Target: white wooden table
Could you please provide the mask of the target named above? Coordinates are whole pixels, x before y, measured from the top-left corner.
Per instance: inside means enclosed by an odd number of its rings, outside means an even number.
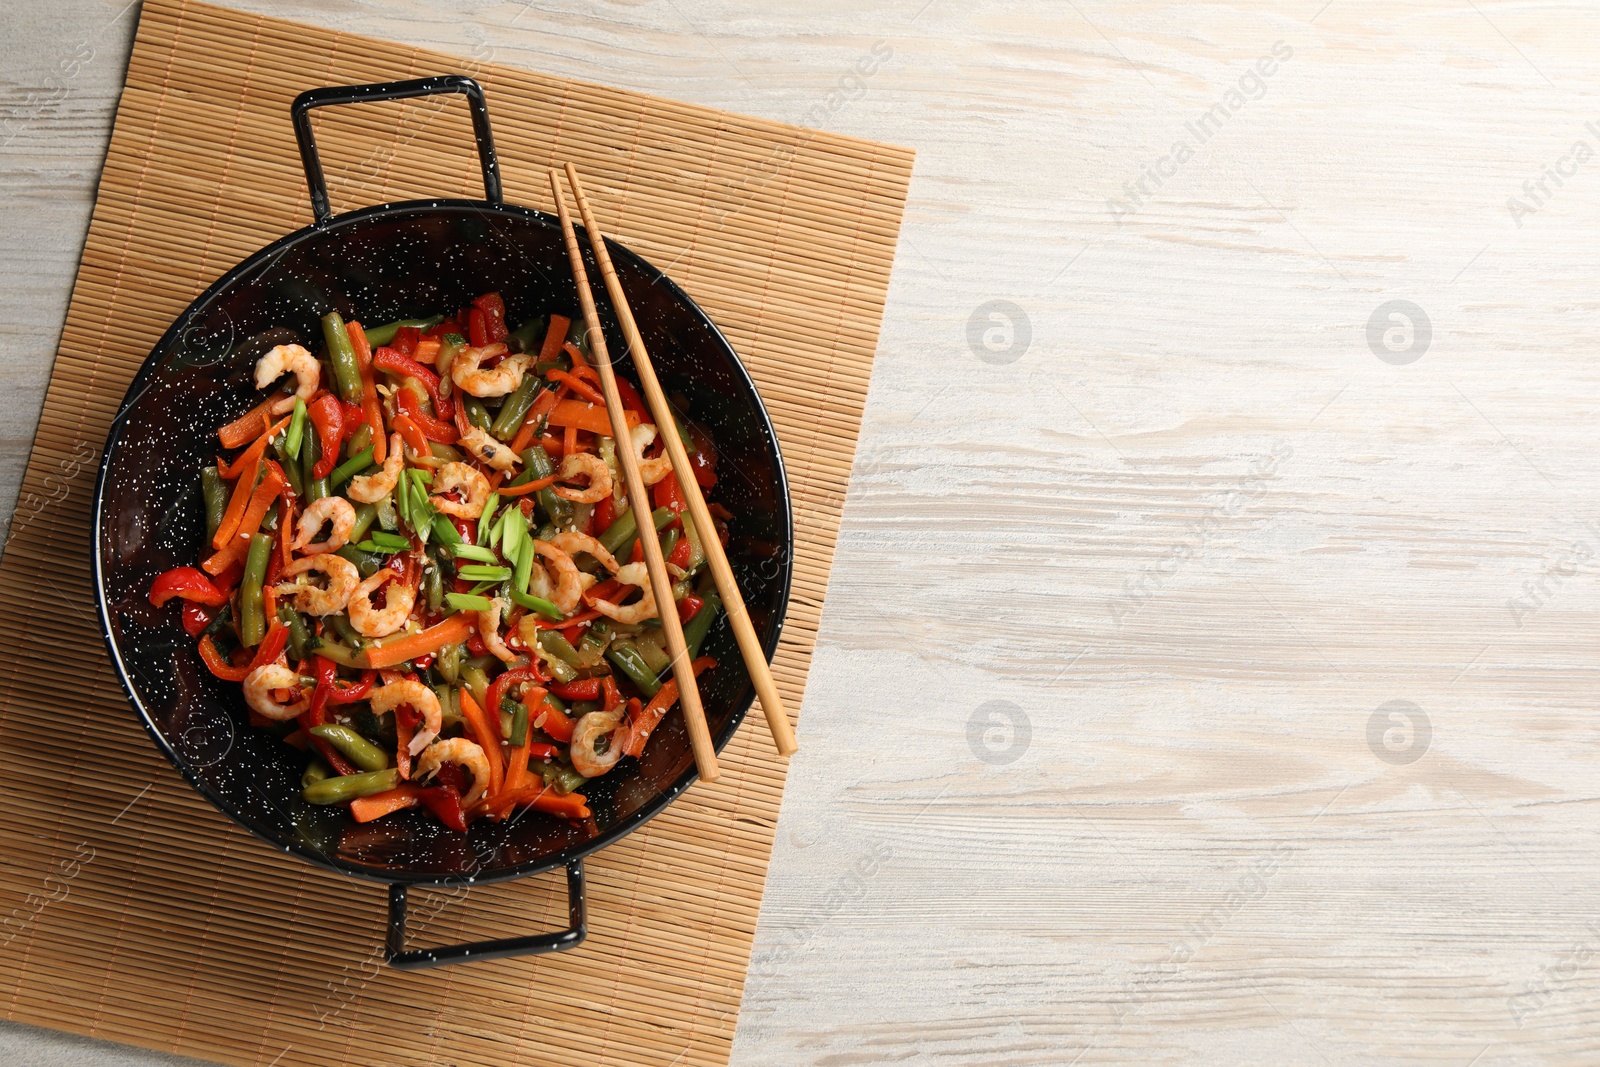
[[[1427,0],[1184,4],[895,0],[868,14],[844,0],[479,3],[469,0],[230,1],[238,6],[702,103],[914,146],[920,157],[735,1049],[736,1064],[1378,1063],[1503,1064],[1600,1061],[1600,742],[1597,457],[1600,218],[1600,11],[1575,1]],[[69,293],[136,14],[119,0],[9,0],[0,47],[0,172],[7,234],[0,246],[0,501],[13,501]],[[155,1064],[168,1059],[19,1028],[0,1028],[5,1063]],[[875,46],[893,53],[840,107],[814,109]]]

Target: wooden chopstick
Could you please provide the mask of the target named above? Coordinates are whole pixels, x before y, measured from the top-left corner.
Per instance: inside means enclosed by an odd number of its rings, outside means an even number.
[[[798,744],[730,565],[717,536],[715,526],[679,436],[673,414],[661,387],[597,224],[584,195],[575,166],[568,161],[566,171],[578,209],[645,394],[704,549],[747,670],[757,692],[778,752],[787,757],[795,752]]]
[[[598,371],[631,507],[636,519],[653,598],[666,640],[699,776],[704,781],[715,782],[721,774],[672,590],[672,584],[653,521],[650,499],[645,486],[599,319],[579,244],[565,202],[558,171],[552,168],[548,174],[591,345],[590,361]]]

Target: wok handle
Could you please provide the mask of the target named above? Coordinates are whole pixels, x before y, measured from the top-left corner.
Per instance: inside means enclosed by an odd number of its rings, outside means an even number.
[[[407,887],[402,884],[391,884],[385,956],[389,965],[402,970],[415,970],[474,960],[488,960],[553,952],[574,948],[586,938],[584,878],[581,859],[566,863],[570,928],[554,932],[426,949],[405,950]]]
[[[291,107],[291,114],[312,204],[315,222],[319,226],[332,216],[325,180],[310,120],[310,111],[318,107],[459,93],[468,96],[484,185],[485,200],[498,207],[503,201],[502,187],[485,97],[481,86],[472,78],[462,75],[445,75],[412,80],[347,86],[330,86],[306,91],[296,97]]]

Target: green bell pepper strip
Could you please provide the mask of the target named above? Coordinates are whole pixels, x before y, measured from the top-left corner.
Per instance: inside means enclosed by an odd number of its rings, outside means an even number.
[[[385,752],[351,728],[343,725],[325,724],[309,728],[309,733],[328,742],[355,765],[368,772],[383,771],[388,765],[388,758]]]
[[[345,481],[373,465],[373,448],[369,445],[336,468],[328,478],[329,486],[339,486]]]
[[[336,804],[386,791],[397,787],[400,783],[398,768],[381,770],[325,779],[303,789],[303,798],[310,803],[321,805]]]
[[[575,770],[562,764],[551,763],[541,772],[547,784],[561,795],[567,795],[584,786],[589,780]]]
[[[328,357],[339,394],[345,402],[360,405],[363,399],[363,389],[360,366],[343,319],[337,312],[328,312],[321,320]]]
[[[444,604],[445,588],[441,565],[430,556],[428,562],[423,571],[423,584],[425,599],[429,612],[436,615],[440,613]]]
[[[296,396],[291,419],[283,440],[285,454],[291,459],[299,459],[308,413],[304,400],[300,397]]]
[[[366,669],[368,664],[363,652],[355,651],[345,645],[323,636],[316,654],[341,666],[356,669]]]
[[[575,667],[582,665],[582,658],[578,652],[558,630],[544,630],[539,633],[538,639],[541,646],[547,653]]]
[[[460,643],[453,643],[442,648],[436,655],[435,666],[441,676],[451,685],[457,684],[464,651],[464,645]]]
[[[404,319],[382,325],[366,331],[368,343],[373,349],[391,344],[401,328],[414,328],[424,332],[439,324],[444,318],[441,313],[426,318]]]
[[[202,467],[200,474],[201,488],[206,511],[207,531],[208,542],[213,538],[224,516],[228,502],[229,491],[216,466]]]
[[[540,387],[540,378],[533,374],[527,374],[514,392],[507,397],[489,429],[490,434],[503,441],[507,441],[519,431]]]
[[[482,668],[470,665],[464,665],[460,673],[463,686],[471,692],[475,700],[481,708],[487,706],[487,695],[489,684],[488,678]]]
[[[442,338],[440,351],[436,362],[439,378],[439,393],[441,397],[450,397],[453,385],[451,369],[455,356],[468,345],[466,339],[459,334],[449,333]]]
[[[599,538],[601,544],[614,555],[631,545],[639,534],[638,526],[631,508],[615,519]],[[677,516],[669,508],[656,508],[651,516],[656,530],[662,529]]]
[[[646,697],[653,697],[662,686],[657,674],[648,665],[639,651],[630,641],[618,640],[612,642],[606,653],[606,657],[634,683]]]
[[[273,543],[272,536],[258,532],[252,536],[240,585],[240,638],[247,647],[259,646],[265,635],[266,625],[263,604],[263,585]]]

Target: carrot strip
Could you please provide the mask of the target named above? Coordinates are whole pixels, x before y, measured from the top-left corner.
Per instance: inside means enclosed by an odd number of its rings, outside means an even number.
[[[368,666],[375,669],[389,667],[438,650],[446,645],[465,641],[475,628],[471,613],[458,613],[419,633],[405,635],[398,640],[389,640],[367,648],[366,655]]]
[[[510,444],[512,451],[519,454],[531,444],[540,423],[554,406],[558,398],[555,393],[547,390],[542,392],[535,400],[518,432]]]
[[[577,452],[577,439],[578,427],[571,425],[566,425],[563,436],[563,458],[573,455]]]
[[[205,559],[202,563],[202,569],[208,574],[215,576],[221,576],[233,564],[237,562],[242,564],[245,554],[242,546],[248,546],[248,538],[242,542],[235,540]]]
[[[419,456],[426,456],[431,454],[427,439],[415,421],[409,416],[403,413],[395,416],[391,424],[394,430],[398,432],[407,445]]]
[[[592,403],[604,406],[605,402],[603,394],[575,375],[558,369],[552,369],[547,373],[547,377],[553,380],[569,386],[574,393],[586,399]]]
[[[287,480],[277,462],[268,461],[268,472],[257,487],[248,507],[241,518],[234,541],[247,540],[258,532],[268,510],[281,491]]]
[[[553,485],[558,479],[558,475],[551,476],[519,485],[507,487],[498,487],[499,494],[502,498],[523,496]]]
[[[562,350],[567,353],[573,363],[574,373],[581,373],[586,372],[591,376],[595,376],[596,372],[587,363],[578,347],[570,343],[565,343]]]
[[[422,793],[418,787],[410,785],[402,785],[389,790],[351,800],[349,805],[352,816],[358,823],[369,822],[394,812],[420,806]]]
[[[463,688],[459,691],[462,716],[484,753],[490,769],[490,781],[487,795],[492,797],[500,792],[504,779],[503,753],[501,748],[499,724],[490,724],[488,714],[474,699],[469,689]]]
[[[422,338],[418,343],[416,350],[411,357],[418,362],[428,365],[436,365],[442,345],[439,338]]]
[[[567,427],[584,430],[606,436],[612,436],[611,421],[604,405],[596,406],[582,401],[569,399],[558,402],[550,413],[548,421],[551,427]],[[625,415],[630,430],[639,424],[639,415],[630,409]]]
[[[375,382],[372,370],[372,351],[360,322],[348,322],[346,328],[360,366],[363,394],[361,406],[367,423],[372,429],[373,462],[380,464],[385,461],[387,450],[387,437],[383,423],[382,410],[377,397]]]
[[[636,757],[641,756],[650,735],[679,697],[679,688],[676,678],[669,678],[641,711],[637,719],[629,726],[627,739],[623,742],[623,754]],[[702,657],[693,661],[691,666],[696,676],[717,664],[712,657]]]
[[[287,415],[276,423],[268,424],[258,430],[258,435],[249,448],[238,456],[231,464],[218,463],[219,472],[224,479],[234,479],[240,476],[251,460],[264,454],[265,447],[276,434],[288,425],[291,417]]]
[[[270,396],[248,412],[219,429],[218,436],[223,448],[232,449],[241,447],[259,435],[266,426],[270,425],[271,406],[283,398],[280,394]]]
[[[563,796],[546,786],[539,784],[525,787],[515,791],[510,791],[487,802],[482,809],[488,815],[502,814],[519,805],[528,805],[538,810],[569,819],[579,820],[593,817],[585,797],[575,792]]]
[[[571,326],[571,319],[566,316],[552,314],[550,319],[549,326],[541,347],[538,362],[547,362],[556,358],[560,351]]]

